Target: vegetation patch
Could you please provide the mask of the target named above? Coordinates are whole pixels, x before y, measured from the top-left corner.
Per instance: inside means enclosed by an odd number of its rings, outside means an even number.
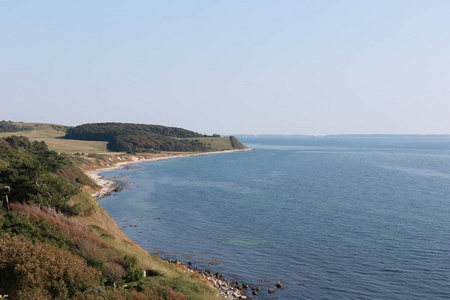
[[[35,129],[31,126],[25,125],[22,123],[15,123],[11,121],[7,121],[3,120],[4,121],[0,121],[0,132],[15,132],[27,130],[32,130]]]
[[[16,298],[22,298],[22,293],[32,291],[43,295],[47,295],[55,298],[62,299],[80,294],[98,284],[100,272],[93,268],[88,266],[85,261],[67,251],[58,248],[48,244],[37,241],[33,243],[22,236],[12,237],[6,234],[2,234],[0,238],[0,290]]]
[[[124,123],[97,123],[93,124],[86,124],[71,128],[67,130],[65,138],[92,141],[108,141],[107,148],[111,151],[133,153],[151,152],[160,151],[195,152],[202,152],[216,150],[233,149],[233,143],[229,143],[230,147],[220,148],[221,149],[214,148],[210,142],[205,142],[199,139],[211,138],[213,140],[221,137],[216,134],[209,136],[180,128],[168,127],[157,125],[129,124]]]

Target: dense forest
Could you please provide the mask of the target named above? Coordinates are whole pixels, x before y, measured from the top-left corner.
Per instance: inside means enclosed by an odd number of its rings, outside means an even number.
[[[139,133],[143,134],[146,133],[152,133],[168,137],[183,138],[189,138],[202,137],[207,136],[195,132],[180,128],[157,125],[149,125],[125,123],[94,123],[90,124],[86,124],[73,127],[67,130],[66,134],[66,138],[83,140],[102,141],[110,141],[113,137],[121,135],[129,135]]]
[[[206,136],[186,129],[156,125],[129,124],[127,123],[96,123],[94,124],[86,124],[74,127],[67,130],[65,138],[72,139],[96,141],[108,141],[107,148],[112,151],[134,153],[139,152],[162,151],[179,151],[183,152],[200,151],[207,151],[212,149],[198,140],[192,140],[191,138],[207,137]]]
[[[197,140],[188,140],[190,139],[180,140],[164,136],[148,133],[145,134],[123,135],[116,136],[109,142],[107,146],[109,150],[118,152],[122,151],[130,153],[142,152],[146,152],[154,150],[159,151],[166,151],[189,152],[200,151],[202,152],[210,150],[210,147]]]

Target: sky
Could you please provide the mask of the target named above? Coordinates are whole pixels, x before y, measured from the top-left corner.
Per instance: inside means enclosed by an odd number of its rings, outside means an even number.
[[[51,1],[0,0],[0,120],[76,125],[100,122],[125,122],[174,126],[209,134],[450,134],[450,0],[356,0],[352,1],[340,0],[195,0],[151,1],[81,0]]]

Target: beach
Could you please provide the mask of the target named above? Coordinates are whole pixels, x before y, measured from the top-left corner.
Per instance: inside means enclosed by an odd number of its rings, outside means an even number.
[[[117,182],[109,180],[104,179],[100,174],[104,172],[116,170],[129,168],[128,165],[138,163],[148,162],[155,161],[159,161],[176,158],[190,157],[199,156],[228,153],[244,151],[250,151],[254,149],[237,149],[235,150],[229,150],[209,152],[195,153],[187,154],[173,155],[161,156],[153,158],[144,158],[137,156],[131,158],[131,160],[116,163],[111,167],[96,169],[85,173],[97,183],[101,187],[102,188],[91,196],[96,200],[110,194],[115,191],[121,190],[116,187]]]

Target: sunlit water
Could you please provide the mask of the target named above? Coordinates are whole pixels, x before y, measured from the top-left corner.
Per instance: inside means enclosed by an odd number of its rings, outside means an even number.
[[[237,280],[263,288],[257,299],[439,299],[450,298],[450,136],[338,136],[334,137],[239,137],[243,142],[257,151],[252,151],[176,159],[138,164],[141,169],[112,171],[102,175],[120,181],[125,190],[100,200],[100,204],[118,223],[126,234],[146,249],[163,257],[173,258],[221,273],[229,280]],[[278,280],[284,286],[271,296],[266,289],[274,288]]]

